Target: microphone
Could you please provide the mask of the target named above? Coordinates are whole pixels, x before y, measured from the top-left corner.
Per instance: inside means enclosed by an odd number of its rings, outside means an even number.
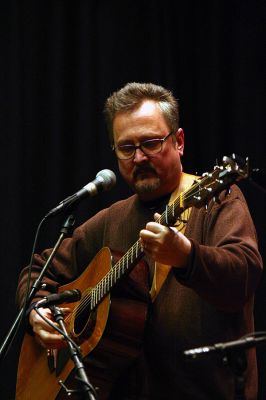
[[[45,216],[48,217],[53,216],[83,199],[88,196],[96,196],[99,192],[104,191],[110,190],[114,186],[116,182],[116,176],[113,171],[108,169],[104,169],[97,173],[96,178],[83,187],[83,188],[74,194],[61,201],[58,206],[49,211],[49,213]]]
[[[53,294],[46,296],[35,304],[34,308],[47,307],[48,307],[52,305],[56,305],[64,303],[70,303],[78,301],[81,299],[81,293],[78,289],[74,289],[72,290],[67,290],[60,293]]]
[[[205,356],[211,354],[215,352],[223,352],[227,350],[238,349],[245,349],[254,346],[255,341],[261,341],[252,336],[248,336],[246,337],[238,340],[221,343],[217,343],[213,345],[209,346],[200,347],[184,351],[183,355],[187,358],[194,359],[201,356]],[[264,339],[265,341],[265,336]]]

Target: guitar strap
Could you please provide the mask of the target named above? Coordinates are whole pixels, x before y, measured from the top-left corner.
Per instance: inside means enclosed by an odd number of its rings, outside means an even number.
[[[152,286],[150,290],[150,294],[152,302],[154,302],[162,286],[165,281],[172,266],[167,265],[155,262],[153,279]],[[177,189],[173,192],[171,196],[168,204],[171,205],[177,198],[181,193],[188,189],[188,187],[192,185],[195,180],[199,178],[198,176],[182,173],[181,182]],[[180,217],[176,222],[174,226],[183,234],[185,234],[186,226],[190,216],[191,207],[185,210],[184,210]]]

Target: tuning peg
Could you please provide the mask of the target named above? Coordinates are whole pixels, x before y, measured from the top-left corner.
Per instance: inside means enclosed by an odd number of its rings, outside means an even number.
[[[194,195],[193,197],[195,200],[200,201],[202,199],[201,196],[198,196]]]
[[[213,174],[209,172],[206,172],[201,175],[204,177],[212,178],[213,176]]]

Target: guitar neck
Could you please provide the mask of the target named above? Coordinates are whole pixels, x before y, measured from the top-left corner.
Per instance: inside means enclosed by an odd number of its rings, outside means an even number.
[[[110,270],[98,283],[93,289],[92,292],[91,309],[98,305],[105,296],[125,274],[131,270],[144,255],[141,245],[140,240],[138,240],[119,260]]]
[[[101,280],[93,289],[94,294],[93,292],[91,306],[93,309],[103,298],[113,288],[117,282],[137,264],[144,254],[141,244],[140,239],[134,243],[134,244],[119,260],[111,269]],[[177,219],[177,216],[181,214],[183,210],[180,206],[180,197],[171,205],[166,207],[166,209],[157,221],[159,223],[163,225],[167,225]]]

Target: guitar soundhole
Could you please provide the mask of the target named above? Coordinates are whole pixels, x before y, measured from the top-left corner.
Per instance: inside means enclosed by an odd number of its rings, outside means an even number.
[[[95,325],[96,317],[96,310],[91,310],[91,304],[88,298],[88,296],[85,297],[87,298],[82,299],[76,310],[75,314],[74,323],[74,331],[75,335],[79,336],[83,336],[86,332],[86,337],[88,337],[90,332],[92,333],[93,329]]]

